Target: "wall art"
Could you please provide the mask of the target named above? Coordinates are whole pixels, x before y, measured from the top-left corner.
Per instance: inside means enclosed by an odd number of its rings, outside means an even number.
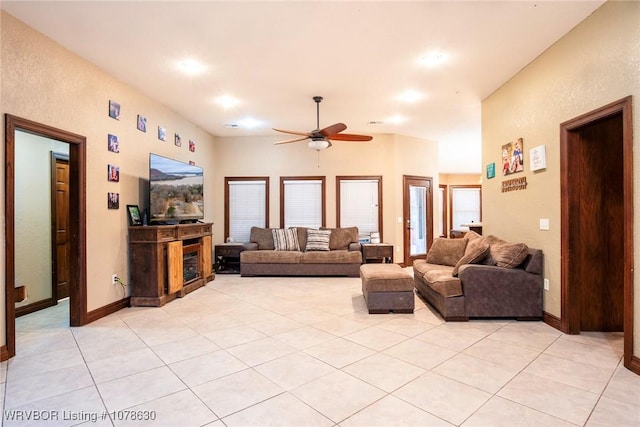
[[[109,116],[114,119],[119,120],[120,114],[120,104],[114,101],[110,100],[109,103]]]
[[[137,129],[141,131],[142,132],[146,132],[147,120],[147,118],[141,115],[138,115],[137,118]]]
[[[502,171],[505,176],[516,172],[520,172],[524,170],[523,140],[523,138],[517,138],[517,140],[508,143],[502,146]]]
[[[110,152],[119,153],[119,143],[118,138],[117,136],[112,134],[108,134],[108,149]]]
[[[119,193],[108,192],[108,209],[119,209]]]

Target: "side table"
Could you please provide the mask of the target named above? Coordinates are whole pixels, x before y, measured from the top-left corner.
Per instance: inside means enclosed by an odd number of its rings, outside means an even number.
[[[224,274],[240,273],[240,253],[244,250],[244,246],[242,244],[234,243],[215,244],[215,261],[214,268],[216,273]]]
[[[362,252],[363,263],[379,262],[382,263],[393,263],[393,252],[394,248],[393,245],[384,243],[374,244],[369,243],[361,244]]]

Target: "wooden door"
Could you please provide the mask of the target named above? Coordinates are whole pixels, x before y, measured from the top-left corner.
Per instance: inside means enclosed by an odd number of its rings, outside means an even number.
[[[71,251],[69,228],[69,161],[67,156],[58,154],[52,152],[52,210],[51,214],[52,222],[52,268],[53,272],[52,276],[53,296],[56,301],[69,296],[70,255]]]
[[[404,266],[411,266],[414,260],[426,256],[427,251],[430,246],[433,239],[433,207],[432,178],[428,177],[407,176],[403,176],[403,219],[404,231],[403,235],[404,239]]]

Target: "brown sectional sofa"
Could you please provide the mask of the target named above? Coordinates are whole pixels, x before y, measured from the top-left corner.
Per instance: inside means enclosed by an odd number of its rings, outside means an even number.
[[[470,318],[498,318],[505,317],[523,319],[541,319],[543,314],[542,300],[543,278],[543,255],[541,250],[529,248],[522,243],[516,244],[505,242],[493,236],[483,238],[474,233],[469,233],[462,239],[435,239],[426,259],[416,260],[413,265],[414,275],[414,283],[417,293],[436,309],[448,321],[466,321]]]
[[[273,229],[252,227],[250,237],[250,243],[244,244],[244,249],[240,255],[240,270],[241,276],[339,276],[358,277],[362,258],[359,236],[357,227],[330,229],[324,229],[326,234],[330,234],[327,250],[311,250],[311,245],[307,246],[307,237],[310,229],[305,227],[295,227],[295,233],[297,237],[298,250],[277,250],[273,235]]]

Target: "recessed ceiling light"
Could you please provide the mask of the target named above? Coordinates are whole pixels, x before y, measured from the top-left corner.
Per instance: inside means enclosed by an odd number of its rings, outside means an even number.
[[[239,127],[239,125],[235,123],[228,123],[223,125],[225,126],[223,127],[227,128],[234,129]]]
[[[424,98],[424,94],[421,92],[414,90],[410,89],[403,92],[399,95],[398,95],[397,99],[403,102],[412,103],[416,102]]]
[[[396,114],[386,119],[386,123],[387,122],[394,124],[401,124],[407,121],[408,120],[406,117],[399,114]]]
[[[192,76],[198,75],[203,73],[206,69],[205,65],[198,61],[194,59],[190,58],[185,58],[185,59],[178,61],[176,65],[177,69],[186,74]]]
[[[221,106],[225,109],[229,109],[234,107],[238,105],[240,102],[238,99],[232,96],[228,95],[223,95],[215,99],[216,103]]]
[[[241,127],[249,129],[253,129],[262,125],[262,122],[258,120],[251,117],[247,117],[238,121],[238,123]]]
[[[441,51],[432,51],[422,56],[417,60],[420,64],[426,67],[432,68],[440,65],[447,61],[448,55]]]
[[[384,121],[380,120],[372,120],[367,123],[370,125],[379,125],[384,124]]]

